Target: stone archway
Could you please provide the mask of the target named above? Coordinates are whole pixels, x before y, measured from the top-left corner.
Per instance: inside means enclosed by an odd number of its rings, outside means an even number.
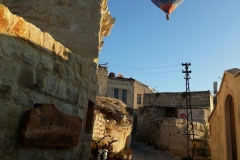
[[[226,137],[227,147],[226,145],[227,153],[227,159],[230,160],[237,160],[237,147],[236,136],[235,119],[234,103],[233,98],[231,95],[228,95],[225,101],[225,115],[226,133]]]

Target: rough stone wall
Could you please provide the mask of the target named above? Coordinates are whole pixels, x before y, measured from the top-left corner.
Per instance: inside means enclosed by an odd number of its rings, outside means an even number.
[[[127,102],[125,103],[127,108],[133,108],[134,98],[134,81],[130,80],[126,80],[119,78],[109,78],[108,81],[107,96],[110,97],[114,97],[114,88],[119,89],[119,98],[121,101],[122,97],[122,89],[127,90]]]
[[[134,86],[134,109],[138,109],[138,108],[143,106],[143,100],[144,94],[150,93],[154,93],[155,92],[148,87],[150,86],[147,86],[137,81],[135,81]],[[141,96],[141,102],[139,105],[137,102],[137,95],[140,94]]]
[[[90,141],[84,138],[88,136],[85,132],[85,127],[84,123],[86,119],[85,115],[89,99],[94,102],[96,95],[97,79],[96,72],[97,68],[96,63],[87,61],[83,59],[78,55],[65,48],[62,44],[54,40],[51,35],[42,31],[33,25],[27,22],[22,18],[11,14],[8,9],[0,4],[0,105],[1,109],[0,116],[0,159],[23,160],[46,159],[46,160],[55,159],[62,159],[66,160],[73,159],[89,159],[90,153]],[[25,111],[33,108],[33,101],[36,103],[53,103],[63,113],[83,119],[83,123],[78,146],[65,148],[57,147],[26,148],[17,144],[18,137],[17,136],[21,118]],[[40,91],[36,94],[33,88],[34,84],[38,85]],[[19,1],[15,1],[17,6]]]
[[[211,152],[211,156],[213,160],[218,159],[216,160],[221,160],[232,159],[231,142],[231,137],[235,134],[236,134],[236,143],[238,159],[240,158],[240,126],[239,128],[240,120],[240,98],[239,100],[240,94],[240,78],[239,74],[234,75],[236,74],[229,73],[229,71],[225,71],[222,80],[220,88],[218,93],[217,94],[217,105],[213,110],[209,119],[210,129]],[[229,122],[230,116],[232,120],[235,119],[235,126],[236,132],[231,134],[231,128]],[[231,107],[234,108],[234,114],[230,115],[229,111]],[[227,101],[227,96],[232,96],[232,100],[231,102]]]
[[[112,149],[114,149],[110,152],[116,153],[120,152],[122,150],[126,148],[124,147],[129,147],[131,139],[129,139],[130,134],[131,136],[132,126],[132,117],[128,115],[125,108],[125,104],[120,100],[114,99],[115,98],[103,97],[97,97],[97,104],[95,112],[96,116],[95,117],[93,132],[93,136],[92,139],[97,140],[107,135],[110,135],[110,137],[103,140],[104,144],[113,140],[118,140],[112,144]]]
[[[185,92],[172,92],[168,93],[161,93],[145,94],[144,97],[144,106],[151,106],[170,107],[185,107],[186,103]],[[210,108],[210,102],[212,99],[211,93],[208,91],[200,91],[198,92],[191,92],[191,103],[193,108]]]
[[[192,109],[192,117],[193,121],[203,123],[201,124],[205,124],[209,122],[208,121],[210,114],[210,109]],[[186,119],[187,117],[187,110],[185,109],[178,109],[178,118],[181,119]]]
[[[105,119],[103,114],[98,111],[100,110],[96,110],[95,113],[95,117],[93,131],[92,139],[97,140],[103,137],[104,137],[104,136],[106,133],[106,119]]]
[[[43,31],[50,33],[54,38],[75,53],[80,55],[85,59],[97,62],[98,56],[99,51],[103,45],[102,37],[109,35],[111,27],[114,25],[115,19],[111,17],[110,12],[107,6],[107,0],[36,0],[13,0],[0,0],[0,3],[6,5],[10,9],[12,13],[20,16],[25,18],[29,22],[35,25]]]
[[[156,145],[161,149],[168,147],[170,153],[180,157],[185,155],[186,151],[187,142],[185,134],[186,128],[187,123],[186,120],[173,118],[168,118],[156,119],[155,114],[154,116],[155,110],[151,108],[146,108],[143,112],[142,119],[143,117],[143,123],[141,127],[139,129],[137,133],[137,140],[139,140],[147,142],[153,145]],[[193,138],[201,138],[204,134],[205,129],[205,125],[202,124],[197,122],[193,122],[194,126],[194,131],[195,137]]]
[[[99,65],[98,70],[98,75],[97,73],[98,81],[98,96],[107,96],[108,78],[108,70],[104,67],[100,67]]]

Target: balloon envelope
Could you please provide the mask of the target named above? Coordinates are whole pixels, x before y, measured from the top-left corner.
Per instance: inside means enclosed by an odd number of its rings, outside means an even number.
[[[183,2],[185,0],[151,0],[155,5],[166,13],[169,14]]]

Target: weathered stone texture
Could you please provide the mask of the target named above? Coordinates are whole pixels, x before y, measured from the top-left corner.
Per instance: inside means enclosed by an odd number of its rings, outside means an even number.
[[[66,114],[79,117],[86,121],[86,110],[89,99],[95,103],[96,92],[92,91],[97,85],[94,78],[96,75],[88,75],[94,73],[96,63],[90,61],[84,60],[84,64],[81,56],[77,56],[60,43],[55,41],[48,33],[43,32],[39,29],[16,15],[12,15],[8,9],[0,4],[0,110],[0,159],[22,160],[53,159],[63,159],[61,160],[77,159],[88,160],[90,155],[90,140],[79,140],[78,147],[63,148],[59,149],[55,148],[26,148],[17,145],[17,133],[19,128],[20,120],[25,111],[33,108],[33,103],[53,103],[61,111]],[[20,4],[24,4],[24,7],[36,9],[40,14],[48,9],[48,0],[43,3],[43,1],[22,1],[14,1],[16,8]],[[80,71],[75,68],[81,65],[88,68],[88,74],[81,75]],[[83,125],[80,137],[85,134],[85,126]],[[13,7],[13,1],[4,1]],[[40,15],[42,19],[46,20],[46,16]],[[21,12],[16,9],[15,12]],[[85,152],[83,154],[83,148]]]
[[[131,141],[127,140],[130,135],[132,130],[132,117],[126,112],[125,105],[121,100],[113,99],[115,98],[105,97],[97,97],[97,106],[95,112],[95,118],[93,132],[92,139],[94,140],[98,140],[105,136],[109,135],[110,137],[105,138],[102,142],[104,144],[113,140],[118,140],[112,144],[112,153],[117,153],[129,146],[130,146]]]
[[[51,35],[55,39],[63,44],[70,49],[76,53],[81,55],[82,57],[91,61],[97,61],[98,57],[98,53],[102,46],[103,42],[102,40],[104,36],[108,36],[112,27],[115,23],[115,19],[111,17],[110,12],[107,6],[107,0],[88,0],[90,1],[82,0],[63,0],[49,1],[45,0],[33,1],[27,0],[29,1],[20,0],[16,1],[8,0],[0,0],[0,2],[10,8],[13,14],[15,14],[25,18],[25,19],[38,27],[42,30],[47,32],[51,34],[43,33],[42,34],[40,30],[33,27],[30,28],[30,32],[25,28],[24,23],[21,18],[14,22],[13,31],[12,33],[18,34],[23,31],[26,34],[22,35],[25,39],[29,39],[35,47],[40,47],[43,42],[44,48],[47,52],[51,54],[52,47],[59,48],[55,45],[53,46]],[[13,16],[5,12],[0,18],[2,21],[0,28],[4,28],[8,29],[12,23],[12,21],[5,21],[5,17]]]
[[[181,108],[182,107],[186,107],[186,96],[185,92],[170,92],[168,93],[159,93],[145,94],[144,97],[144,106],[150,106],[169,107],[177,107]],[[192,108],[204,108],[209,109],[210,107],[210,103],[212,95],[211,94],[209,91],[197,91],[195,92],[191,92],[191,100]]]
[[[158,146],[159,149],[168,147],[170,153],[175,155],[176,156],[181,157],[185,156],[186,151],[187,141],[186,135],[184,135],[186,132],[187,121],[183,119],[178,119],[170,117],[158,119],[154,116],[155,110],[151,108],[145,108],[142,115],[141,114],[142,122],[142,126],[139,127],[137,133],[137,140],[140,141],[149,143],[152,145]],[[206,129],[210,128],[208,124],[204,124],[197,122],[193,122],[194,134],[194,138],[200,139],[204,134],[205,130]]]
[[[240,132],[240,93],[240,69],[236,68],[234,68],[225,71],[223,75],[221,84],[218,92],[216,95],[217,102],[217,106],[213,110],[211,114],[209,119],[210,129],[211,153],[211,157],[213,160],[217,159],[218,160],[239,159],[240,155],[240,136],[239,138]],[[236,155],[237,153],[237,157],[235,157]],[[237,147],[234,149],[232,148]]]

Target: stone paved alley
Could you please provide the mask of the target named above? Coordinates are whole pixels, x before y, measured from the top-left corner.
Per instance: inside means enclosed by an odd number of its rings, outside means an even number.
[[[132,160],[175,160],[175,158],[173,156],[169,155],[163,151],[157,150],[156,150],[152,147],[140,142],[132,141],[131,144],[131,148],[133,152]]]

